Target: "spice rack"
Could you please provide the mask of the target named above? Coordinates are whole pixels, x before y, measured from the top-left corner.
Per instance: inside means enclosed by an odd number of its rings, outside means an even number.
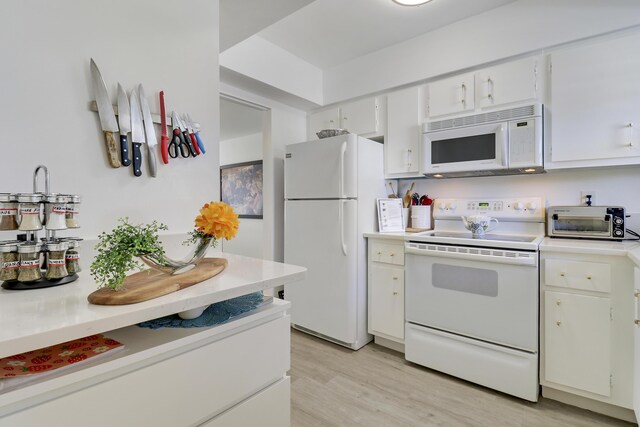
[[[78,248],[82,239],[73,237],[57,238],[56,233],[61,230],[80,228],[77,217],[80,195],[50,193],[50,178],[48,170],[45,165],[39,165],[35,170],[33,176],[33,193],[0,193],[0,231],[15,231],[24,233],[15,240],[0,241],[0,280],[4,289],[17,290],[39,289],[70,283],[78,279],[79,265]],[[45,193],[38,192],[38,175],[41,170],[45,175]],[[38,232],[45,229],[45,238],[38,239]]]

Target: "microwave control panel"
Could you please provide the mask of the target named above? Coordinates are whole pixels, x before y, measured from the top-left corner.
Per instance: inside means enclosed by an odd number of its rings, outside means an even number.
[[[437,199],[434,203],[435,208],[433,214],[435,219],[460,218],[460,216],[479,215],[485,215],[508,220],[543,222],[545,218],[545,210],[544,199],[537,197],[523,197],[521,198],[507,198],[503,199],[489,198],[484,199],[480,198],[458,199]]]

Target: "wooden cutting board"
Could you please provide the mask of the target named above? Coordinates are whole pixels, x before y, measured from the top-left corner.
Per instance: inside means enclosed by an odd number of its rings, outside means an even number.
[[[190,271],[177,275],[170,275],[151,269],[139,272],[126,277],[124,283],[124,289],[117,291],[102,287],[88,296],[88,301],[93,304],[102,305],[121,305],[137,303],[159,297],[194,285],[217,275],[226,268],[228,261],[223,258],[204,258]]]

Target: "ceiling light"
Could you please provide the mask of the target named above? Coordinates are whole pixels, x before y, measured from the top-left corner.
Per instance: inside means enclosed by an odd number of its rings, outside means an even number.
[[[391,0],[394,2],[400,5],[407,6],[418,6],[427,3],[432,0]]]

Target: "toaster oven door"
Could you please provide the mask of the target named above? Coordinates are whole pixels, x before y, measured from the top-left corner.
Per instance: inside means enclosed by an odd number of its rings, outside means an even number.
[[[565,237],[605,238],[612,238],[612,220],[611,215],[607,214],[600,216],[574,216],[568,215],[566,216],[554,214],[550,222],[550,229],[548,234],[552,236]]]

